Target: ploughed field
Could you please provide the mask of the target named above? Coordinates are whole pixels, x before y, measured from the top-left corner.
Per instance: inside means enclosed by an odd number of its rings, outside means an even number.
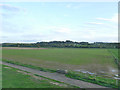
[[[23,64],[29,64],[37,66],[42,67],[53,69],[64,69],[78,71],[88,71],[93,73],[104,74],[102,73],[113,74],[117,74],[117,64],[115,63],[113,55],[109,52],[112,51],[116,56],[117,54],[117,49],[109,49],[111,50],[105,49],[93,49],[73,48],[57,48],[39,49],[21,49],[7,48],[3,48],[2,53],[2,57],[3,59],[12,61],[19,62]]]

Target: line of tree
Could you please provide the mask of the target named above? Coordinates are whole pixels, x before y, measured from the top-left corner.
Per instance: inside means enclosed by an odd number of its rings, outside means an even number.
[[[68,40],[64,41],[56,41],[44,42],[30,43],[2,43],[2,47],[37,47],[38,48],[43,47],[47,48],[51,47],[60,48],[119,48],[120,44],[119,46],[119,43],[114,43],[100,42],[88,43],[90,42],[75,42]]]

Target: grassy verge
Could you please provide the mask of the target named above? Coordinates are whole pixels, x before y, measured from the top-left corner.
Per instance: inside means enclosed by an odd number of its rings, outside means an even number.
[[[49,80],[43,77],[39,79],[35,78],[34,75],[25,74],[25,72],[21,70],[14,68],[4,65],[3,66],[3,70],[2,74],[3,78],[2,87],[5,88],[60,88],[73,87],[71,86],[64,86],[64,84],[59,85],[58,81],[56,86],[55,84],[53,83],[57,83],[55,81],[51,80]],[[52,83],[49,82],[54,82]]]
[[[117,59],[118,59],[118,53],[119,49],[108,49],[109,52]]]
[[[118,65],[120,60],[119,61],[118,53],[119,49],[108,49],[108,53],[109,51],[113,57],[114,60],[117,65]]]
[[[5,62],[13,64],[22,66],[30,68],[35,69],[46,72],[56,72],[56,70],[45,68],[40,67],[31,65],[25,64],[24,64],[17,62],[12,61],[3,59],[4,62],[5,60]]]
[[[103,78],[105,77],[91,75],[82,73],[77,73],[72,71],[68,71],[67,75],[66,73],[65,76],[70,78],[84,81],[96,84],[103,86],[114,88],[118,88],[118,86],[116,84],[116,80],[111,78]],[[7,60],[4,59],[2,60],[8,63],[17,64],[15,65],[25,66],[26,67],[35,69],[47,72],[56,72],[56,70],[49,69],[35,66],[26,64],[22,64],[20,63]]]
[[[64,76],[71,78],[84,81],[96,84],[103,86],[104,86],[112,88],[118,88],[118,85],[116,85],[116,80],[111,78],[105,78],[98,76],[85,74],[83,73],[78,73],[71,71],[70,71]]]

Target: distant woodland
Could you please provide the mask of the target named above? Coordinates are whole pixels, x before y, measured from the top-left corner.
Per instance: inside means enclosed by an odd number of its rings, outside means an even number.
[[[29,43],[2,43],[2,47],[32,47],[41,48],[39,47],[49,48],[53,47],[54,48],[119,48],[120,47],[120,43],[115,43],[101,42],[96,42],[92,43],[86,42],[75,42],[68,40],[64,41],[57,41],[43,42]]]

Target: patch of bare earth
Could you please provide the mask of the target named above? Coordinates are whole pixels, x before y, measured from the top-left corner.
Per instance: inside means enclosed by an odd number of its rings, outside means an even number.
[[[28,75],[28,73],[23,71],[17,70],[17,72]]]
[[[36,76],[34,74],[25,72],[20,70],[17,70],[17,72],[27,75],[29,75],[38,80],[49,80],[42,77]],[[51,81],[49,83],[60,86],[68,87],[66,86],[68,85],[60,83]]]
[[[40,80],[44,78],[36,76],[34,74],[25,72],[23,71],[17,70],[17,72],[27,75],[29,75],[36,79],[39,79]]]
[[[92,73],[99,74],[99,75],[110,74],[111,76],[111,70],[110,72],[109,67],[112,67],[109,65],[96,64],[92,64],[78,65],[64,64],[61,63],[49,61],[44,61],[40,62],[38,59],[38,63],[36,60],[37,63],[30,63],[30,64],[40,67],[48,68],[55,69],[55,68],[58,69],[67,70],[71,70],[76,71],[77,70],[88,71]]]
[[[67,85],[56,82],[50,82],[50,83],[55,85],[67,87]]]
[[[29,49],[27,50],[32,49],[48,49],[46,48],[32,48],[20,47],[2,47],[2,49]]]
[[[9,67],[5,67],[3,68],[12,69]]]

